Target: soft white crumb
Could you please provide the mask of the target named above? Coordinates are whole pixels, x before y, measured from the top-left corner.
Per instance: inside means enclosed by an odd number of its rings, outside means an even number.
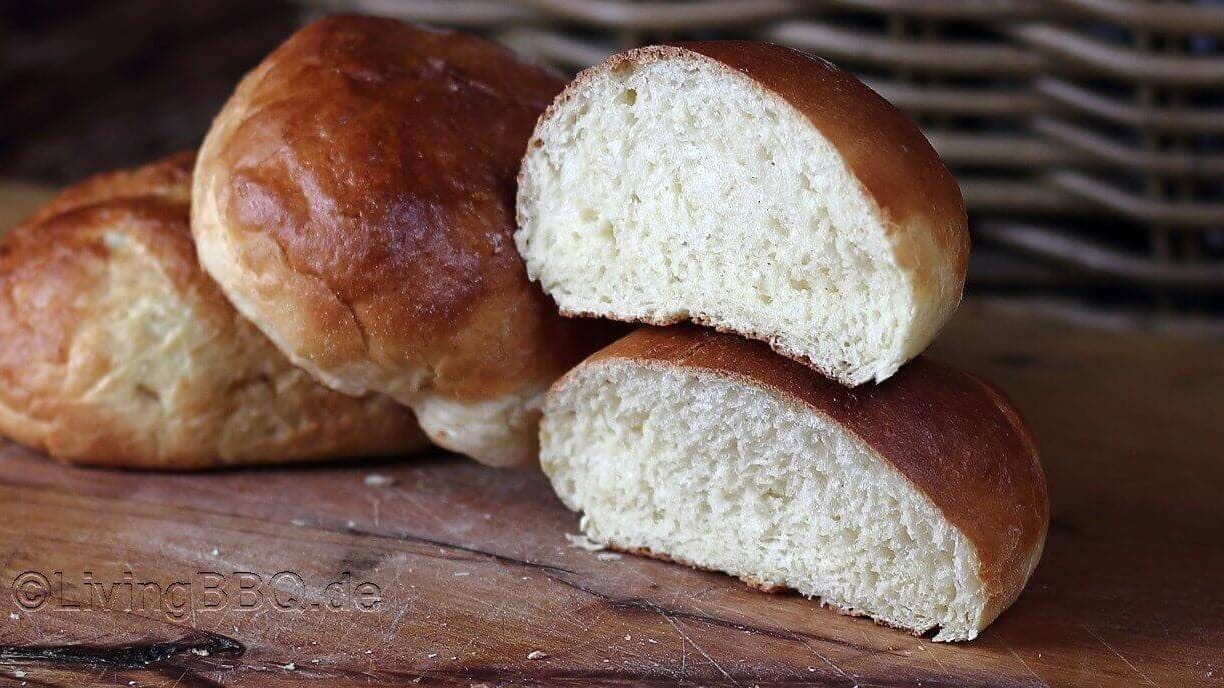
[[[389,476],[378,474],[367,474],[363,480],[364,484],[370,486],[384,486],[394,484],[395,479]]]
[[[598,560],[603,561],[607,561],[620,560],[622,557],[622,555],[617,553],[611,552],[601,552],[596,555]]]
[[[539,660],[547,658],[548,656],[547,654],[539,650],[535,650],[527,654],[527,659],[532,660]]]
[[[471,572],[467,572],[465,571],[463,572],[457,572],[453,574],[452,573],[453,577],[460,577],[469,576]]]
[[[290,662],[281,666],[282,669],[292,671],[296,669],[296,666],[294,662]]]
[[[196,655],[205,657],[210,655],[210,653],[207,649],[197,648],[191,648],[191,653]]]

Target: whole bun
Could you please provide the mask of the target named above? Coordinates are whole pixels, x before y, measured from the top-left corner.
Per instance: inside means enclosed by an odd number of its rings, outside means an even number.
[[[410,412],[384,397],[351,398],[328,389],[291,365],[256,328],[238,314],[199,266],[188,226],[191,153],[184,153],[136,170],[99,175],[69,188],[0,240],[0,433],[62,460],[110,466],[179,469],[408,452],[427,445]]]
[[[477,37],[416,27],[388,19],[337,15],[300,29],[244,78],[208,133],[199,157],[193,193],[193,227],[203,263],[235,305],[294,362],[334,389],[351,394],[382,392],[413,408],[433,442],[495,466],[534,463],[540,399],[549,384],[592,348],[579,335],[583,325],[562,320],[549,300],[529,280],[513,242],[515,174],[537,117],[563,85],[561,78]]]

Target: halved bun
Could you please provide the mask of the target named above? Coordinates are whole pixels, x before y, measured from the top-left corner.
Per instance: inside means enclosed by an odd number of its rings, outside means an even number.
[[[384,397],[352,398],[325,388],[291,365],[253,325],[241,318],[199,266],[188,226],[191,154],[184,154],[135,170],[99,175],[66,190],[0,241],[0,433],[66,461],[114,466],[179,469],[409,452],[428,445],[410,411]]]
[[[329,386],[349,394],[384,393],[413,408],[433,442],[494,465],[534,464],[539,408],[546,386],[591,350],[578,323],[562,319],[551,302],[528,280],[512,239],[514,178],[534,121],[564,83],[559,77],[479,38],[372,17],[338,16],[317,21],[298,31],[246,76],[216,119],[201,148],[193,193],[193,227],[203,264],[241,313],[254,322],[292,361]]]
[[[619,549],[645,551],[704,568],[727,572],[763,588],[793,588],[839,609],[920,634],[937,627],[936,641],[970,640],[1017,598],[1040,557],[1048,522],[1047,491],[1033,441],[1016,410],[994,389],[973,376],[921,357],[884,384],[848,389],[768,350],[763,344],[689,326],[641,329],[586,360],[557,383],[550,392],[541,429],[541,463],[564,504],[583,513],[582,527],[591,538]]]
[[[531,274],[566,312],[663,325],[689,320],[768,342],[774,349],[850,386],[886,378],[927,346],[960,302],[970,243],[960,191],[936,153],[910,120],[849,74],[820,59],[780,46],[745,42],[708,42],[643,48],[616,55],[578,75],[539,121],[519,175],[517,244]]]

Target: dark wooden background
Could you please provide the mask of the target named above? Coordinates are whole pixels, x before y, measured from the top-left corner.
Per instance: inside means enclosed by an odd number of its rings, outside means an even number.
[[[0,2],[0,178],[66,183],[93,172],[137,164],[196,145],[239,77],[294,30],[300,14],[299,7],[271,0],[210,0],[192,3],[156,0],[5,0]]]
[[[605,44],[668,39],[669,32],[618,31],[569,16],[589,13],[596,3],[574,6],[554,0],[524,0],[517,9],[497,0],[214,0],[170,3],[164,0],[0,0],[0,180],[34,181],[62,185],[93,172],[138,164],[196,145],[237,79],[309,16],[348,9],[418,18],[478,30],[544,56],[564,37]],[[1224,300],[1218,297],[1221,229],[1180,231],[1171,225],[1155,227],[1047,187],[1045,180],[1009,183],[1017,170],[1053,164],[1056,172],[1125,172],[1124,165],[1026,134],[1012,140],[988,133],[1066,109],[1036,93],[1016,92],[1018,111],[994,108],[967,118],[962,132],[939,106],[917,107],[909,86],[888,92],[935,133],[934,142],[958,174],[970,206],[975,243],[969,278],[970,293],[1007,296],[1034,309],[1055,309],[1089,323],[1099,313],[1130,319],[1132,326],[1196,329],[1219,336],[1224,329]],[[938,24],[955,34],[963,22],[907,18],[980,13],[981,3],[879,2],[794,2],[806,12],[867,17],[896,10],[888,35],[857,42],[887,52],[896,48],[893,29],[912,36],[924,51],[934,50]],[[1126,184],[1127,193],[1147,193],[1177,203],[1191,203],[1191,184]],[[880,77],[844,46],[827,54],[866,77]],[[763,26],[750,22],[728,34],[780,40]],[[1220,148],[1206,135],[1175,145],[1177,161],[1196,146]],[[925,69],[919,64],[916,73],[901,65],[892,79],[906,85]],[[1206,171],[1214,159],[1205,153],[1183,166]],[[996,4],[1028,16],[1020,6],[1042,4],[1005,1]],[[1000,73],[1002,94],[1021,86]],[[1066,235],[1045,236],[1034,229],[1066,228]],[[1090,132],[1098,123],[1092,117],[1073,120]],[[618,14],[613,4],[601,5],[606,22]],[[975,96],[961,95],[962,105],[974,113]],[[767,14],[786,3],[760,0]],[[1144,147],[1127,154],[1145,160],[1151,151]],[[1018,48],[1002,42],[993,49],[1009,54]],[[941,79],[918,78],[938,92]],[[1178,9],[1180,3],[1165,3],[1157,14]],[[1136,95],[1144,108],[1157,104],[1147,97]],[[1040,63],[1049,58],[1033,53],[1025,58]],[[603,53],[583,49],[590,60]],[[1199,41],[1205,50],[1216,43]]]

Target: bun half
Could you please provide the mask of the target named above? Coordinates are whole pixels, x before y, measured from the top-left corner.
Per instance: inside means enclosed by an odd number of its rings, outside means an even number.
[[[560,94],[538,124],[520,172],[517,244],[531,274],[566,312],[661,325],[692,321],[764,341],[777,351],[850,386],[886,379],[927,346],[960,302],[970,244],[960,190],[934,150],[909,119],[849,74],[811,55],[775,45],[727,41],[642,48],[614,56],[584,72]]]
[[[639,551],[730,574],[767,589],[793,588],[840,610],[921,634],[937,627],[936,641],[971,640],[1017,598],[1040,558],[1049,517],[1045,482],[1031,435],[1014,408],[994,388],[972,376],[921,357],[881,385],[848,389],[772,352],[762,344],[726,334],[681,326],[640,329],[590,358],[560,380],[550,392],[541,432],[541,463],[564,504],[583,513],[582,528],[593,539],[619,549]]]

